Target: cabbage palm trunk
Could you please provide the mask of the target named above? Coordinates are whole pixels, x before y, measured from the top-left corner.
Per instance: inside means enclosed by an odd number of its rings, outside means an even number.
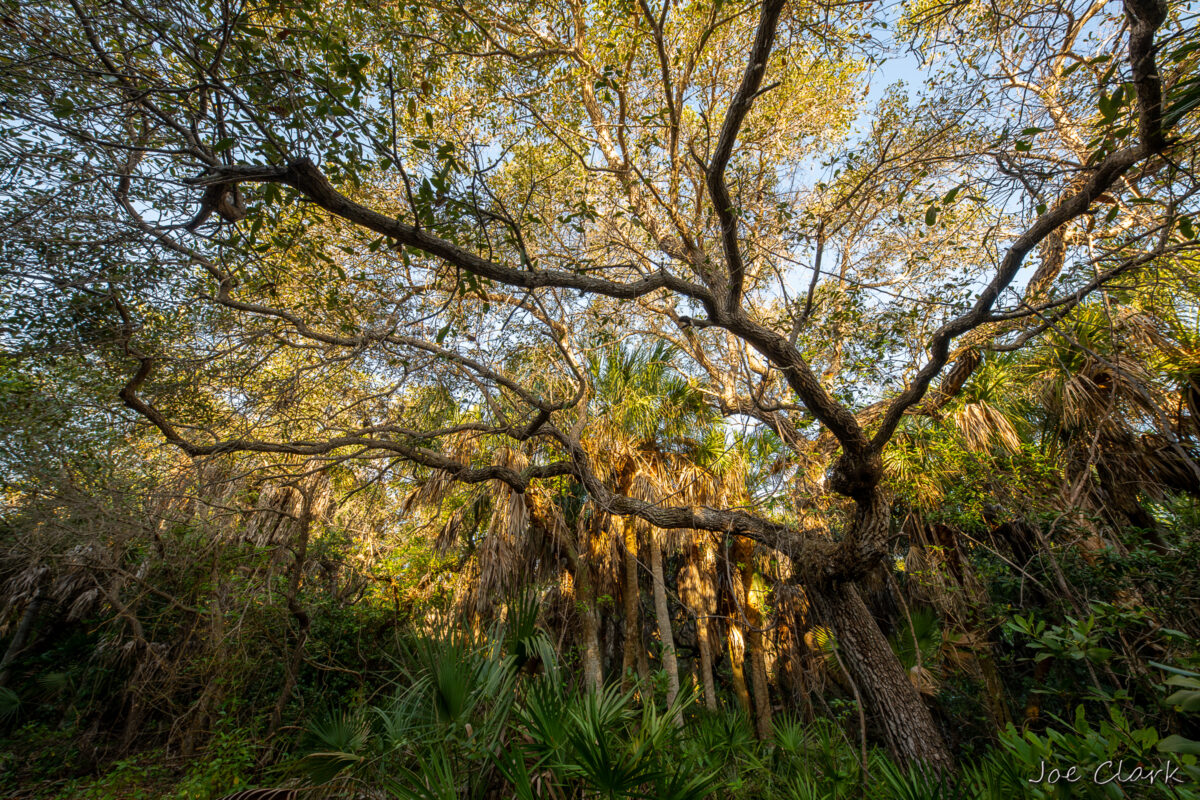
[[[661,543],[656,531],[652,528],[649,539],[654,602],[656,617],[662,648],[662,664],[667,677],[667,697],[668,705],[674,705],[680,689],[678,665],[667,597]],[[682,724],[682,719],[676,718],[677,724]]]
[[[772,734],[772,717],[762,632],[763,620],[760,609],[760,603],[753,590],[754,568],[754,542],[744,537],[736,537],[732,554],[738,570],[735,574],[735,590],[738,611],[745,621],[744,631],[745,649],[750,669],[750,689],[753,701],[753,714],[756,732],[760,739],[767,740]]]
[[[623,519],[617,518],[613,522],[620,532],[624,543],[623,564],[623,574],[624,648],[622,670],[622,690],[628,689],[635,668],[640,678],[644,678],[640,663],[645,661],[642,644],[639,595],[637,534],[635,527]]]
[[[711,548],[702,541],[694,544],[687,551],[687,562],[681,589],[686,589],[685,601],[695,612],[696,637],[699,654],[699,682],[703,691],[705,706],[711,711],[718,709],[713,672],[713,655],[710,618],[715,611],[715,595],[711,570],[712,557]]]

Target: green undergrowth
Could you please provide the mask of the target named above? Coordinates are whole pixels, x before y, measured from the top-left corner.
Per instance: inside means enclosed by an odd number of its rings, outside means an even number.
[[[323,708],[312,708],[302,732],[284,739],[289,749],[282,761],[264,771],[255,766],[264,748],[261,729],[219,724],[203,752],[187,760],[153,749],[108,764],[98,776],[63,778],[64,768],[80,758],[72,731],[34,723],[13,731],[0,744],[0,796],[68,800],[209,800],[249,786],[319,786],[313,796],[378,798],[382,800],[650,798],[672,800],[711,798],[941,800],[1162,798],[1198,799],[1197,743],[1179,736],[1161,737],[1155,726],[1132,723],[1113,703],[1102,717],[1080,705],[1071,718],[1050,717],[1046,728],[1021,732],[1010,725],[989,747],[960,755],[956,773],[940,776],[894,762],[880,748],[861,746],[855,714],[838,721],[777,714],[771,738],[758,741],[750,721],[737,710],[706,711],[687,690],[670,706],[651,687],[609,685],[591,692],[572,682],[537,620],[536,605],[520,602],[486,636],[454,631],[436,637],[411,635],[399,640],[388,677],[370,692],[329,697]],[[1190,714],[1200,708],[1200,675],[1168,669],[1164,713]],[[1168,766],[1175,781],[1163,782]]]

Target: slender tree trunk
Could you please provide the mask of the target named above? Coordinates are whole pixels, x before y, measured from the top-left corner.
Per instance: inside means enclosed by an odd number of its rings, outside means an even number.
[[[744,636],[736,620],[731,620],[728,633],[728,642],[731,664],[733,687],[740,706],[749,719],[752,713],[749,694],[745,678],[744,667],[745,643]]]
[[[638,530],[631,520],[616,516],[612,521],[619,526],[624,547],[623,565],[624,569],[623,608],[625,617],[624,632],[625,644],[623,658],[621,682],[623,690],[628,688],[630,673],[635,667],[640,684],[646,685],[649,677],[649,666],[643,634],[640,606]],[[637,473],[637,463],[633,458],[626,456],[619,472],[617,488],[620,494],[627,495]]]
[[[588,691],[599,691],[602,687],[603,682],[600,652],[599,624],[593,587],[586,562],[576,574],[576,592],[581,610],[581,622],[583,631],[584,651],[584,682]]]
[[[810,592],[810,599],[832,631],[850,676],[862,694],[865,705],[875,718],[892,755],[905,762],[927,764],[939,770],[952,769],[953,761],[928,710],[891,649],[881,630],[852,583],[842,583]]]
[[[710,572],[711,557],[703,545],[693,545],[688,552],[688,559],[686,568],[687,584],[690,596],[688,600],[695,610],[696,616],[696,634],[700,660],[699,669],[699,676],[706,707],[713,712],[717,709],[717,704],[713,671],[713,654],[709,618],[715,610],[712,576]]]
[[[662,550],[656,531],[652,529],[650,534],[651,567],[653,582],[653,592],[657,621],[662,647],[662,658],[668,681],[667,694],[668,705],[673,705],[678,695],[680,686],[677,660],[666,592]],[[682,720],[677,719],[677,723],[681,724]]]
[[[579,613],[583,655],[584,687],[588,692],[598,691],[602,686],[603,680],[598,618],[595,600],[595,592],[590,570],[591,556],[600,521],[597,516],[591,523],[592,528],[582,524],[576,526],[574,537],[567,540],[564,548],[572,578],[577,609]]]
[[[590,529],[583,527],[580,531],[588,537],[580,549],[583,555],[575,560],[575,590],[580,610],[584,649],[583,665],[585,686],[588,691],[599,691],[603,684],[603,674],[599,633],[600,624],[596,604],[596,596],[591,567],[594,557],[596,544],[600,538],[599,532],[600,518],[597,514],[593,519]]]
[[[753,694],[755,727],[758,738],[765,740],[771,737],[773,729],[769,690],[762,633],[763,623],[760,600],[753,591],[753,580],[755,572],[753,553],[754,542],[744,537],[738,537],[735,541],[734,556],[739,567],[740,587],[739,605],[746,618],[745,640],[750,663],[751,679],[750,687]]]
[[[755,708],[756,731],[760,740],[768,740],[773,734],[773,723],[765,656],[763,635],[761,630],[763,623],[762,617],[751,601],[747,608],[748,625],[747,636],[747,648],[749,652],[752,678],[751,685]]]
[[[639,610],[639,621],[637,631],[639,637],[636,643],[636,663],[639,682],[643,685],[649,685],[650,679],[650,668],[647,644],[645,640],[645,628],[641,623]]]
[[[717,711],[717,703],[715,685],[713,674],[713,653],[708,620],[705,616],[697,619],[697,636],[700,661],[700,680],[703,691],[705,705],[708,710]]]
[[[632,674],[639,665],[639,654],[645,660],[640,621],[638,567],[638,548],[636,527],[623,518],[614,518],[614,524],[620,526],[624,544],[624,577],[623,598],[624,620],[624,650],[621,680],[622,690],[628,689]]]

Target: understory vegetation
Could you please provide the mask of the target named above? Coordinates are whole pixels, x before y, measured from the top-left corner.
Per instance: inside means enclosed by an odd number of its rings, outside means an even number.
[[[636,641],[625,640],[621,554],[596,588],[605,685],[594,691],[581,681],[584,609],[550,542],[513,564],[493,563],[483,537],[509,523],[503,494],[459,500],[433,519],[454,518],[471,501],[474,533],[448,547],[440,526],[423,536],[409,532],[422,489],[398,500],[378,485],[355,485],[351,473],[322,467],[291,487],[247,477],[247,470],[202,474],[175,461],[171,481],[114,484],[119,475],[79,473],[6,516],[4,575],[10,652],[0,699],[0,793],[17,798],[215,798],[249,785],[313,787],[313,797],[482,798],[486,797],[829,798],[1196,797],[1200,667],[1194,644],[1200,551],[1193,499],[1157,506],[1159,548],[1137,528],[1100,546],[1079,544],[1099,520],[1031,517],[1017,540],[1000,525],[940,513],[925,537],[953,526],[970,545],[922,544],[916,527],[864,589],[894,651],[958,758],[957,771],[941,776],[895,761],[877,739],[832,635],[777,579],[777,564],[730,539],[714,546],[707,568],[682,542],[665,546],[662,559],[680,687],[673,694],[653,607],[654,581],[643,564],[635,583]],[[1080,783],[1030,784],[1044,770],[1080,765]],[[707,613],[693,594],[693,572],[709,572],[714,599]],[[503,581],[480,596],[480,573],[507,571],[533,579]],[[707,627],[711,675],[703,678],[698,628]],[[1170,765],[1182,783],[1145,782],[1149,772]],[[536,547],[536,518],[522,547]]]

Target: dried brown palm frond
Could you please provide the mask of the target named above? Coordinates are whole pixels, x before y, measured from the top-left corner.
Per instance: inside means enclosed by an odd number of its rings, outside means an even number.
[[[662,475],[645,471],[639,471],[630,488],[630,496],[652,504],[664,504],[672,501],[679,502],[678,498],[670,498],[670,487],[666,485]],[[662,529],[652,526],[648,523],[636,518],[628,518],[625,523],[633,526],[641,537],[655,536],[664,552],[676,552],[693,538],[694,532],[690,530]]]
[[[1013,454],[1020,448],[1020,439],[1012,422],[1005,413],[983,400],[979,400],[965,404],[953,414],[955,424],[964,437],[969,449],[975,451],[989,451],[993,443],[997,444],[1004,450]]]
[[[974,630],[943,631],[940,649],[941,654],[954,666],[959,669],[966,670],[981,655],[985,656],[989,654],[991,646],[984,634]]]
[[[40,590],[50,575],[50,568],[44,564],[35,561],[23,563],[4,583],[3,592],[6,608],[21,607],[30,601]]]
[[[1140,434],[1114,425],[1103,428],[1095,440],[1095,449],[1077,448],[1071,451],[1068,466],[1069,474],[1079,475],[1094,463],[1096,476],[1100,478],[1105,499],[1120,508],[1131,507],[1140,493],[1156,500],[1163,500],[1167,491],[1189,491],[1195,493],[1198,483],[1196,469],[1199,454],[1172,443],[1165,437],[1157,434]]]
[[[1200,494],[1200,481],[1197,477],[1197,468],[1200,464],[1200,452],[1174,444],[1162,435],[1152,434],[1143,434],[1139,439],[1139,445],[1142,456],[1144,473],[1157,485],[1172,490],[1189,492],[1193,494]]]
[[[554,552],[560,552],[568,540],[570,532],[561,506],[543,487],[532,487],[526,494],[526,500],[530,516],[530,524],[537,527],[545,537],[544,547]]]
[[[19,620],[31,611],[36,612],[45,596],[44,588],[51,575],[49,567],[37,561],[23,561],[18,553],[12,553],[13,561],[17,566],[4,583],[0,593],[4,601],[0,608],[0,636],[8,636],[14,624],[20,627]]]
[[[1058,418],[1063,429],[1075,429],[1100,424],[1115,413],[1143,413],[1153,417],[1156,412],[1156,403],[1151,376],[1146,366],[1129,357],[1115,357],[1103,360],[1088,355],[1076,371],[1068,375],[1050,374],[1041,391],[1041,399],[1050,415]]]
[[[475,503],[467,503],[458,507],[455,511],[451,513],[445,524],[440,528],[435,540],[435,548],[440,555],[445,555],[458,544],[459,534],[463,529],[465,518],[473,509]]]
[[[1120,325],[1146,363],[1153,363],[1169,376],[1173,384],[1168,391],[1170,395],[1154,398],[1163,409],[1175,407],[1176,427],[1179,435],[1200,438],[1200,351],[1193,333],[1183,330],[1146,311],[1123,307],[1120,312]],[[1146,387],[1155,386],[1147,380]]]
[[[908,670],[909,680],[919,693],[928,697],[932,697],[937,693],[940,684],[935,674],[928,669],[920,665],[915,665]]]
[[[1096,385],[1091,376],[1081,373],[1072,376],[1063,381],[1058,388],[1057,395],[1046,405],[1055,411],[1065,427],[1070,428],[1080,427],[1087,422],[1100,416],[1108,407],[1103,387]]]
[[[1200,365],[1186,371],[1181,379],[1180,392],[1181,401],[1178,405],[1177,420],[1177,426],[1181,435],[1189,436],[1200,442]],[[1200,364],[1200,354],[1197,353],[1196,362]]]
[[[288,534],[291,527],[288,522],[299,518],[304,504],[303,496],[299,490],[289,486],[268,485],[261,488],[255,507],[239,537],[234,532],[226,530],[225,536],[229,538],[237,538],[258,546],[267,546],[283,543],[291,538]]]
[[[1146,350],[1157,350],[1165,354],[1170,354],[1177,351],[1179,345],[1163,331],[1161,321],[1152,314],[1133,306],[1120,306],[1116,308],[1117,325],[1132,344]]]
[[[68,609],[68,620],[74,621],[85,618],[101,605],[104,599],[104,593],[99,581],[110,581],[114,573],[115,557],[111,550],[97,543],[75,545],[65,556],[50,592],[51,599],[59,605]]]
[[[247,523],[241,532],[222,527],[226,537],[263,547],[277,545],[292,541],[296,534],[307,503],[309,520],[323,520],[326,516],[332,501],[332,488],[327,475],[323,472],[311,472],[293,485],[271,482],[261,487],[254,510],[248,516]]]
[[[479,601],[504,594],[515,587],[515,580],[522,557],[521,547],[528,530],[528,511],[524,496],[508,489],[501,489],[495,498],[493,514],[478,553],[480,576]]]
[[[440,469],[436,469],[401,501],[401,511],[406,514],[417,508],[439,507],[457,485],[452,473]],[[477,437],[470,433],[464,432],[445,437],[443,443],[446,455],[462,464],[469,464],[481,447]]]
[[[452,474],[444,470],[434,470],[425,480],[417,485],[401,502],[400,506],[401,512],[407,514],[418,508],[439,506],[449,494],[455,484]]]
[[[529,529],[530,517],[525,495],[516,492],[506,484],[495,480],[492,487],[492,511],[486,531],[477,553],[479,576],[474,597],[476,613],[482,613],[499,597],[504,597],[519,588]],[[528,466],[528,458],[520,450],[504,447],[497,454],[497,462],[511,469],[520,470]]]

